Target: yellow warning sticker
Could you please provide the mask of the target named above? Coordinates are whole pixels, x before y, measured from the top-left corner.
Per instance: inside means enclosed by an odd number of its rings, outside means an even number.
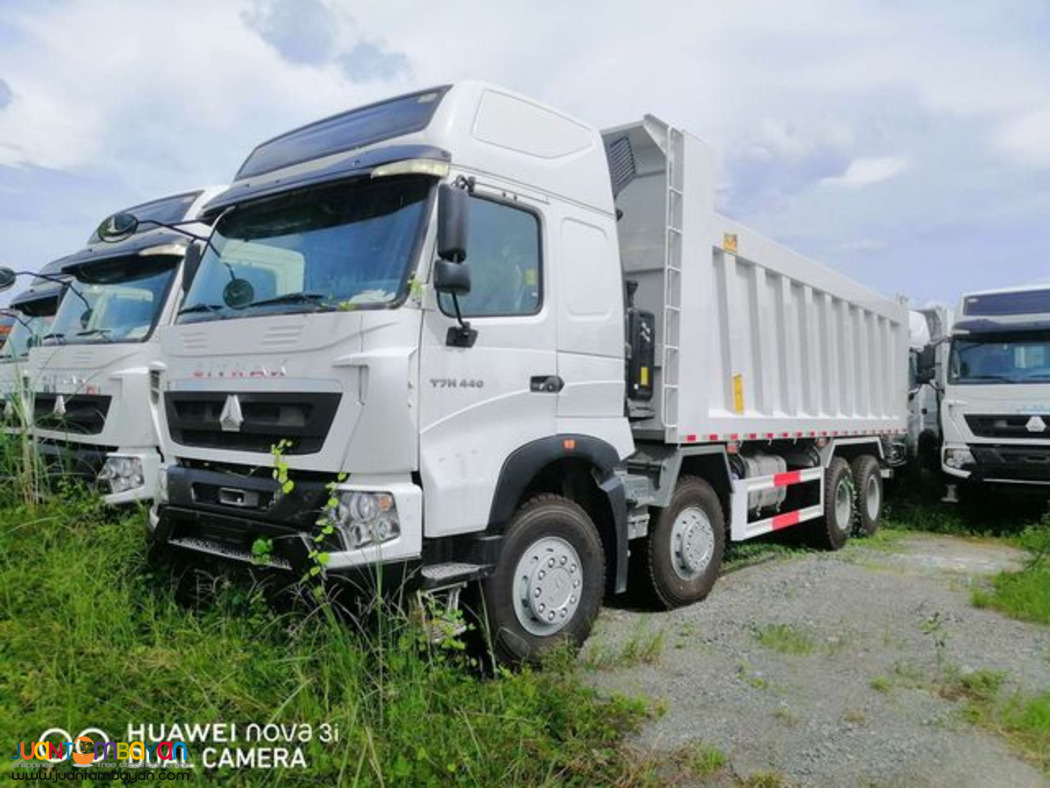
[[[649,368],[646,366],[642,366],[640,370],[640,382],[642,386],[649,386]]]
[[[723,244],[723,248],[726,253],[736,254],[738,250],[738,236],[734,233],[724,233]]]
[[[742,374],[734,374],[732,379],[733,383],[733,389],[734,411],[737,414],[743,414],[745,409],[744,397],[743,378]]]
[[[535,286],[538,282],[539,273],[537,268],[530,268],[525,270],[524,275],[524,281],[527,286]]]

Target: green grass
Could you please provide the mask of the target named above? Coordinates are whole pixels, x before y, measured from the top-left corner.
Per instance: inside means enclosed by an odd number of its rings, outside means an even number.
[[[1022,570],[1000,572],[988,584],[975,587],[972,593],[972,602],[977,607],[994,609],[1016,619],[1050,625],[1050,516],[1046,516],[1041,524],[1025,529],[1017,540],[1019,545],[1030,553],[1030,557]]]
[[[697,744],[687,756],[687,766],[693,777],[701,779],[712,777],[722,771],[728,764],[728,759],[724,752],[716,748],[702,744]]]
[[[234,578],[217,578],[214,598],[191,608],[178,604],[167,574],[150,570],[144,559],[142,514],[113,520],[96,505],[66,501],[29,510],[23,507],[0,508],[0,742],[30,741],[53,725],[75,732],[91,725],[125,738],[128,723],[303,723],[338,726],[340,742],[303,744],[307,770],[208,774],[230,783],[334,784],[365,785],[577,785],[653,783],[653,765],[627,750],[624,740],[648,714],[644,703],[620,697],[603,699],[579,682],[569,658],[544,671],[483,671],[457,648],[422,647],[418,627],[407,617],[387,612],[360,630],[318,608],[274,609],[257,589]]]
[[[950,699],[964,701],[963,714],[970,722],[1000,735],[1018,752],[1045,772],[1050,775],[1050,690],[1034,695],[1027,695],[1017,692],[1003,696],[1002,689],[1007,677],[1002,671],[980,670],[947,683],[942,687],[941,694]]]
[[[782,624],[774,624],[755,628],[755,637],[762,646],[782,654],[793,655],[809,655],[815,650],[815,642],[811,635],[797,628]]]

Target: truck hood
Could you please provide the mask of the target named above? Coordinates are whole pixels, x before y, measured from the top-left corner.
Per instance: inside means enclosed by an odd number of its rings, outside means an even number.
[[[148,366],[157,359],[159,351],[158,341],[152,339],[145,343],[77,344],[38,347],[31,350],[26,370],[29,383],[33,391],[35,417],[39,423],[35,433],[45,438],[112,447],[145,447],[156,445],[155,431],[148,417]],[[84,416],[93,425],[88,429],[78,425],[78,416]],[[62,407],[55,409],[58,396],[63,400]],[[71,408],[64,414],[58,412],[69,403]],[[60,427],[64,423],[71,425],[68,429]]]
[[[1050,441],[1050,383],[1027,384],[951,385],[946,387],[942,403],[945,416],[945,440],[967,442],[1033,442]],[[1034,416],[1046,424],[1046,430],[1038,429],[1039,421],[1033,421]]]
[[[282,460],[294,469],[332,473],[368,473],[407,472],[417,469],[417,358],[422,313],[413,307],[392,310],[271,315],[173,325],[161,329],[162,362],[155,366],[160,390],[155,405],[165,455],[175,458],[255,467],[273,465],[272,446],[284,439],[292,441]]]

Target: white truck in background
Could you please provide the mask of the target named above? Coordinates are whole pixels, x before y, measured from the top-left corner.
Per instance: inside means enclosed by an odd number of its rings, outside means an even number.
[[[179,301],[181,263],[190,238],[166,228],[148,229],[151,225],[184,223],[193,219],[202,205],[221,190],[213,189],[176,195],[133,207],[143,232],[134,232],[116,243],[105,242],[96,231],[86,248],[61,260],[60,273],[69,278],[66,293],[41,344],[29,350],[28,379],[32,386],[33,435],[42,454],[56,471],[103,482],[106,502],[114,504],[153,498],[160,462],[150,404],[150,365],[160,353],[156,327],[172,319]]]
[[[906,444],[908,461],[915,470],[940,473],[940,449],[942,441],[940,410],[949,349],[948,340],[952,314],[945,306],[930,306],[909,312],[909,412]]]
[[[964,294],[951,333],[941,412],[943,436],[942,467],[951,482],[968,486],[991,484],[1050,491],[1050,285],[1037,285]]]
[[[713,154],[696,138],[653,117],[602,132],[549,107],[495,86],[468,82],[410,94],[326,119],[257,146],[229,189],[203,208],[213,233],[186,257],[185,301],[172,325],[164,326],[150,393],[166,465],[149,526],[154,547],[251,563],[258,540],[266,540],[274,568],[369,584],[403,578],[452,605],[467,584],[479,583],[497,650],[508,661],[531,659],[557,639],[584,640],[606,592],[624,591],[630,569],[661,606],[678,606],[704,598],[719,574],[724,544],[795,526],[806,527],[832,549],[879,524],[888,442],[907,427],[908,316],[907,309],[715,212]]]
[[[25,434],[30,427],[31,385],[27,369],[30,350],[39,344],[43,336],[47,333],[65,290],[60,268],[64,260],[56,260],[44,266],[34,278],[28,288],[13,297],[4,311],[13,316],[15,321],[7,340],[0,352],[0,396],[2,403],[0,431],[10,434]]]

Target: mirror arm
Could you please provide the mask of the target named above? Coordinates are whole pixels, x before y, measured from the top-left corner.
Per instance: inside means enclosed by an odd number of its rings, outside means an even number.
[[[446,346],[470,348],[475,344],[478,332],[471,327],[470,323],[463,320],[457,294],[452,293],[451,296],[458,325],[449,327],[446,337]]]

